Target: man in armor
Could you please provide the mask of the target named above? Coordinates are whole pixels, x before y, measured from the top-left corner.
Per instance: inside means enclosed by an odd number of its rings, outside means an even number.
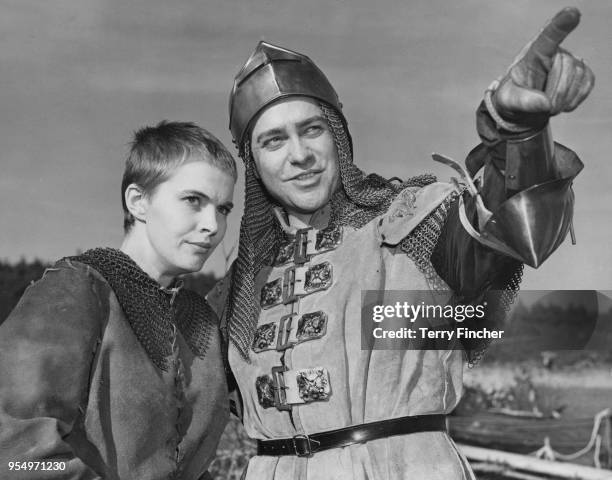
[[[462,348],[388,350],[361,347],[361,291],[403,290],[407,300],[419,301],[418,292],[446,292],[447,302],[472,305],[492,290],[504,291],[496,304],[498,311],[508,305],[520,281],[523,263],[536,268],[561,244],[570,228],[574,201],[570,183],[583,166],[573,151],[552,142],[548,121],[550,116],[575,109],[588,95],[595,81],[592,71],[558,45],[578,24],[580,13],[575,9],[564,9],[525,47],[504,76],[489,87],[477,113],[477,127],[482,143],[469,154],[465,168],[440,157],[461,174],[462,180],[444,184],[425,174],[400,182],[365,174],[353,164],[352,142],[338,96],[322,71],[306,56],[262,41],[237,75],[230,99],[230,128],[246,169],[245,213],[241,224],[238,256],[226,278],[208,297],[225,322],[229,361],[241,398],[243,423],[249,436],[258,440],[258,454],[249,462],[246,479],[438,479],[473,478],[472,472],[446,432],[445,415],[451,412],[461,398],[463,361],[477,362],[487,343],[465,341]],[[494,324],[500,318],[492,313],[486,320]],[[483,168],[482,179],[472,180]]]

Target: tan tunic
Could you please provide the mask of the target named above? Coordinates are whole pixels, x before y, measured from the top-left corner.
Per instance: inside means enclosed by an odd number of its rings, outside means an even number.
[[[343,227],[341,243],[334,249],[312,256],[306,267],[329,262],[332,270],[331,285],[286,305],[282,303],[263,309],[258,322],[259,326],[277,322],[283,315],[294,313],[300,315],[323,311],[328,317],[324,336],[299,343],[283,352],[272,349],[250,353],[251,363],[245,362],[234,346],[230,344],[229,361],[241,392],[244,410],[244,425],[250,437],[263,440],[293,437],[299,434],[312,434],[363,423],[414,415],[450,413],[461,398],[463,354],[460,350],[361,350],[361,318],[362,290],[401,290],[405,291],[430,290],[432,286],[407,255],[396,246],[384,245],[382,234],[403,238],[448,195],[452,188],[445,184],[434,184],[417,192],[417,201],[407,205],[400,194],[385,216],[376,218],[360,229]],[[469,469],[446,432],[422,432],[386,438],[319,452],[308,458],[293,456],[256,456],[249,462],[246,479],[400,479],[404,478],[430,480],[472,478]],[[291,415],[274,407],[263,408],[258,397],[256,378],[272,373],[272,367],[280,367],[282,355],[287,369],[325,368],[329,374],[329,397],[325,400],[293,405]],[[256,276],[256,293],[283,276],[290,264],[266,267]],[[213,306],[223,306],[223,292],[219,288],[208,298]],[[420,302],[422,297],[403,296],[406,301]],[[389,215],[394,215],[394,221],[389,224]],[[396,215],[400,209],[404,214]]]

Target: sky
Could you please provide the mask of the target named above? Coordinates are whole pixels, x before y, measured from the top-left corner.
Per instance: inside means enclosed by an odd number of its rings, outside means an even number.
[[[121,0],[1,0],[0,25],[0,259],[39,258],[48,261],[96,246],[119,247],[122,237],[120,183],[129,142],[133,131],[164,119],[196,122],[208,129],[233,149],[228,128],[227,100],[234,76],[261,39],[307,54],[321,67],[339,93],[355,144],[355,162],[366,171],[400,178],[431,171],[446,181],[454,172],[430,161],[432,151],[462,160],[477,142],[473,115],[485,88],[506,69],[523,45],[566,3],[550,0],[465,0],[458,2],[435,0],[330,0],[199,1]],[[538,271],[526,267],[523,289],[612,289],[612,165],[612,53],[612,6],[608,0],[574,1],[583,14],[581,24],[563,45],[590,65],[598,78],[592,96],[573,113],[552,118],[554,138],[577,152],[586,166],[575,182],[576,204],[574,222],[578,244],[572,247],[568,239]],[[227,254],[236,242],[244,187],[240,181],[225,243],[204,268],[221,275]]]

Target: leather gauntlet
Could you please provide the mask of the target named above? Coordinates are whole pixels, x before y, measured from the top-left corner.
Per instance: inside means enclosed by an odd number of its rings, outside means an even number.
[[[495,209],[481,231],[481,235],[487,239],[504,244],[510,251],[513,257],[536,269],[563,242],[572,223],[574,200],[574,195],[571,187],[573,180],[584,166],[574,152],[558,144],[553,144],[549,128],[547,128],[526,139],[506,141],[505,188],[509,197]]]
[[[460,200],[459,217],[466,232],[480,243],[535,268],[542,264],[563,241],[572,223],[574,196],[571,186],[573,180],[584,166],[574,152],[559,144],[553,143],[549,127],[540,131],[522,138],[492,139],[479,129],[484,142],[471,153],[466,163],[468,172],[457,164],[451,166],[460,171],[467,185],[465,202],[476,209],[478,226],[472,225],[465,210],[464,198]],[[484,182],[476,187],[469,177],[473,177],[481,167],[485,167]]]

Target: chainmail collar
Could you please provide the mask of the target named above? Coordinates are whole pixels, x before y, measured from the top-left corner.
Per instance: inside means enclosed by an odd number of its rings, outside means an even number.
[[[169,370],[166,358],[172,354],[172,340],[176,330],[180,331],[193,354],[203,358],[210,342],[211,334],[216,326],[215,314],[204,298],[193,292],[182,288],[182,281],[176,282],[173,288],[165,288],[149,276],[127,255],[119,250],[108,248],[96,248],[66,259],[86,264],[98,271],[110,285],[135,335],[156,367],[164,371]]]

